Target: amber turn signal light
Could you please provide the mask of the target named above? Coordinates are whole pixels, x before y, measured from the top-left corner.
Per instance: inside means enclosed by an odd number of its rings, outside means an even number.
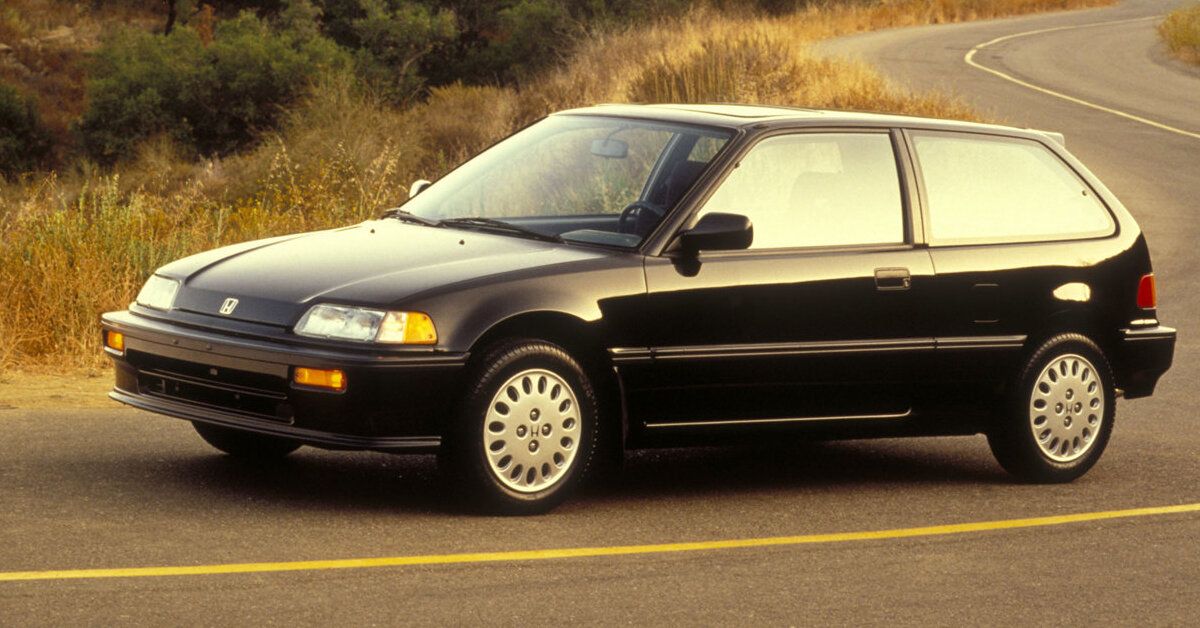
[[[378,342],[405,344],[430,345],[437,343],[437,333],[432,319],[426,314],[418,312],[388,312],[383,320],[377,338]]]
[[[335,369],[329,370],[298,367],[294,369],[293,381],[300,385],[339,391],[346,390],[346,378],[344,372]]]
[[[114,331],[105,331],[105,346],[110,349],[118,353],[123,353],[125,348],[125,341],[123,333]]]

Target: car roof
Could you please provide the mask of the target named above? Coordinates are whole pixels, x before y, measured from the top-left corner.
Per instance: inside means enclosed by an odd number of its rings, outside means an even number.
[[[981,132],[1020,137],[1037,137],[1065,144],[1060,133],[972,122],[901,115],[839,110],[826,110],[764,105],[715,103],[717,104],[605,104],[562,111],[555,115],[595,115],[624,117],[727,128],[793,126],[854,126],[949,130]]]

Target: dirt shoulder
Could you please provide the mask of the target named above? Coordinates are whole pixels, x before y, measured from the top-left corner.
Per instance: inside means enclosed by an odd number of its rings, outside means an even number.
[[[6,410],[57,407],[87,408],[104,407],[111,408],[119,405],[107,397],[107,392],[112,388],[113,374],[112,369],[80,369],[61,373],[51,373],[20,371],[6,371],[0,375],[0,413]]]

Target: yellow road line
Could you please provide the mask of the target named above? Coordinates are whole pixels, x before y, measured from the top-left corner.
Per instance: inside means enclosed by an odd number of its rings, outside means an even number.
[[[984,66],[974,60],[976,53],[983,49],[998,43],[1017,38],[1058,31],[1161,19],[1163,15],[1147,17],[1041,29],[1012,34],[996,38],[973,47],[964,57],[964,61],[971,66],[1016,84],[1038,92],[1144,124],[1163,130],[1185,136],[1200,139],[1200,133],[1185,130],[1165,124],[1140,116],[1094,103],[1028,82],[1001,71]]]
[[[100,569],[75,569],[44,571],[0,572],[0,581],[30,581],[76,579],[156,577],[324,570],[523,561],[688,552],[910,538],[1049,526],[1106,520],[1200,512],[1200,503],[1027,518],[883,530],[742,539],[623,546],[570,548],[472,553],[301,561]]]

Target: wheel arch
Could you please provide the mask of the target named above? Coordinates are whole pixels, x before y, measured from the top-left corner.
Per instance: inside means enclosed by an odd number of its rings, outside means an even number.
[[[574,315],[559,311],[541,310],[516,314],[500,320],[485,330],[471,345],[470,354],[473,360],[482,359],[490,347],[510,339],[542,340],[558,345],[579,362],[591,379],[600,404],[601,420],[609,422],[615,428],[606,432],[614,437],[614,442],[600,443],[605,447],[614,446],[623,447],[628,426],[621,383],[607,352],[600,323],[587,321]]]
[[[596,323],[590,323],[574,315],[560,311],[542,310],[513,314],[494,323],[484,330],[471,344],[470,350],[471,356],[479,356],[483,349],[502,340],[512,338],[525,338],[545,340],[560,345],[578,359],[592,361],[599,356],[607,358],[604,349],[600,341]]]
[[[1110,327],[1100,320],[1089,310],[1082,308],[1068,308],[1057,311],[1046,317],[1026,337],[1020,349],[1007,364],[1005,373],[994,390],[999,398],[1007,398],[1027,362],[1042,345],[1050,339],[1063,334],[1078,334],[1090,340],[1100,348],[1116,377],[1113,355],[1117,340]]]
[[[1101,320],[1090,310],[1080,308],[1059,310],[1049,316],[1027,336],[1022,349],[1022,364],[1049,339],[1062,334],[1076,334],[1086,337],[1097,345],[1111,365],[1117,340],[1115,328]]]

